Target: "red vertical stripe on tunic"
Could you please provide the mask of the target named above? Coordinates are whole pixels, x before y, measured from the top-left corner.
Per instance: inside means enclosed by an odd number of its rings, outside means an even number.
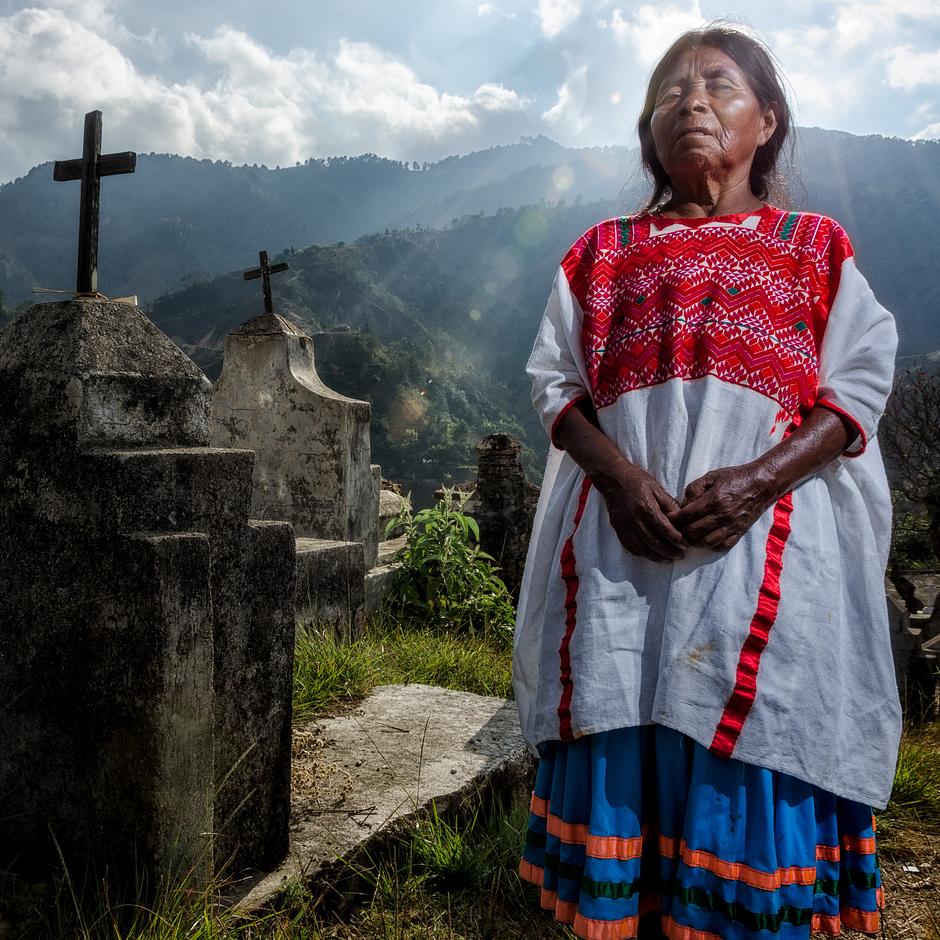
[[[578,579],[573,543],[574,537],[580,524],[591,485],[590,477],[585,476],[580,491],[578,503],[573,522],[573,529],[563,547],[561,555],[561,575],[566,587],[565,604],[565,631],[559,650],[560,668],[561,696],[557,712],[559,719],[559,731],[562,740],[572,740],[570,706],[573,688],[570,657],[570,641],[576,626]]]
[[[736,672],[736,682],[717,727],[710,750],[722,757],[731,757],[739,736],[756,696],[758,671],[761,655],[768,642],[770,632],[776,618],[780,599],[780,578],[784,548],[790,533],[790,516],[793,506],[791,491],[782,497],[775,504],[772,523],[767,540],[764,573],[758,596],[757,608],[750,624],[748,635],[742,646]]]

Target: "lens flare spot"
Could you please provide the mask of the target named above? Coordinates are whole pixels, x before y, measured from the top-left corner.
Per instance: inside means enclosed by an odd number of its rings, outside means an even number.
[[[514,228],[514,233],[517,243],[526,247],[534,247],[542,243],[547,233],[548,224],[545,214],[534,208],[528,208],[521,213]]]
[[[518,277],[521,271],[521,263],[518,254],[512,249],[506,249],[498,252],[494,255],[492,263],[492,270],[502,282],[511,281]]]
[[[611,104],[615,106],[620,104],[622,97],[620,93],[615,91],[611,94],[610,99]]]
[[[575,178],[574,170],[568,165],[564,164],[555,169],[552,176],[553,184],[557,191],[562,192],[570,188],[574,184]]]
[[[428,401],[423,397],[424,393],[413,389],[407,389],[400,392],[390,406],[388,416],[388,438],[398,444],[412,437],[424,426],[429,405]]]

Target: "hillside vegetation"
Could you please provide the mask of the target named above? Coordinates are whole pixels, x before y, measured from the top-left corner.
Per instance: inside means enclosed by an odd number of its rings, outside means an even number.
[[[622,147],[567,149],[543,136],[419,166],[368,155],[309,160],[303,165],[274,169],[163,155],[140,155],[136,174],[106,179],[102,187],[100,289],[110,296],[138,294],[144,302],[218,275],[255,264],[260,248],[275,254],[287,249],[350,242],[366,234],[418,227],[442,228],[465,216],[558,201],[596,203],[599,219],[636,209],[647,191],[634,150]],[[906,141],[802,127],[798,133],[792,187],[794,205],[832,214],[848,228],[878,296],[906,317],[905,353],[940,347],[936,311],[940,293],[932,259],[940,238],[940,141]],[[0,188],[0,287],[7,306],[19,305],[34,287],[69,289],[74,283],[79,187],[74,183],[55,183],[48,162]],[[569,230],[563,236],[570,242],[580,232]]]
[[[593,222],[639,208],[646,188],[633,151],[623,148],[566,149],[542,137],[418,167],[369,155],[316,160],[291,168],[242,167],[162,155],[141,156],[136,176],[107,180],[102,197],[101,290],[111,295],[136,292],[155,321],[214,378],[219,373],[224,335],[261,309],[258,283],[244,284],[239,271],[256,264],[259,247],[289,261],[292,270],[274,279],[278,310],[315,336],[319,372],[327,383],[341,392],[373,402],[373,455],[389,475],[421,490],[471,475],[472,443],[497,427],[522,438],[529,471],[539,471],[546,441],[531,409],[523,367],[559,260],[572,241]],[[940,239],[940,145],[801,128],[791,178],[791,206],[830,214],[846,225],[861,267],[879,299],[898,319],[901,358],[940,351],[940,283],[933,258]],[[8,311],[35,286],[67,288],[74,278],[74,228],[79,187],[54,183],[47,164],[0,188],[0,290]]]

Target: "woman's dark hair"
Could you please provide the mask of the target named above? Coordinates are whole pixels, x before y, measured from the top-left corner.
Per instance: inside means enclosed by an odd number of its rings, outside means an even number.
[[[650,126],[659,86],[666,72],[683,53],[705,47],[719,50],[734,60],[744,74],[762,109],[772,106],[778,123],[771,139],[757,149],[750,171],[750,186],[756,197],[766,200],[771,194],[785,201],[786,187],[782,174],[778,170],[778,159],[792,128],[791,112],[779,72],[770,53],[762,43],[737,28],[718,22],[682,33],[664,54],[654,69],[649,80],[645,102],[637,123],[642,162],[654,185],[653,193],[644,210],[651,211],[660,204],[667,193],[671,194],[671,180],[656,155]]]

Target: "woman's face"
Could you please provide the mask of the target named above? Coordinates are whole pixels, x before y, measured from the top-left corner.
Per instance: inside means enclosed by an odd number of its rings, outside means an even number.
[[[756,149],[771,138],[777,122],[772,109],[762,112],[759,103],[744,74],[731,57],[716,48],[702,47],[682,54],[670,67],[656,91],[655,107],[651,119],[651,132],[657,157],[671,179],[692,181],[697,177],[740,170],[748,172]]]

